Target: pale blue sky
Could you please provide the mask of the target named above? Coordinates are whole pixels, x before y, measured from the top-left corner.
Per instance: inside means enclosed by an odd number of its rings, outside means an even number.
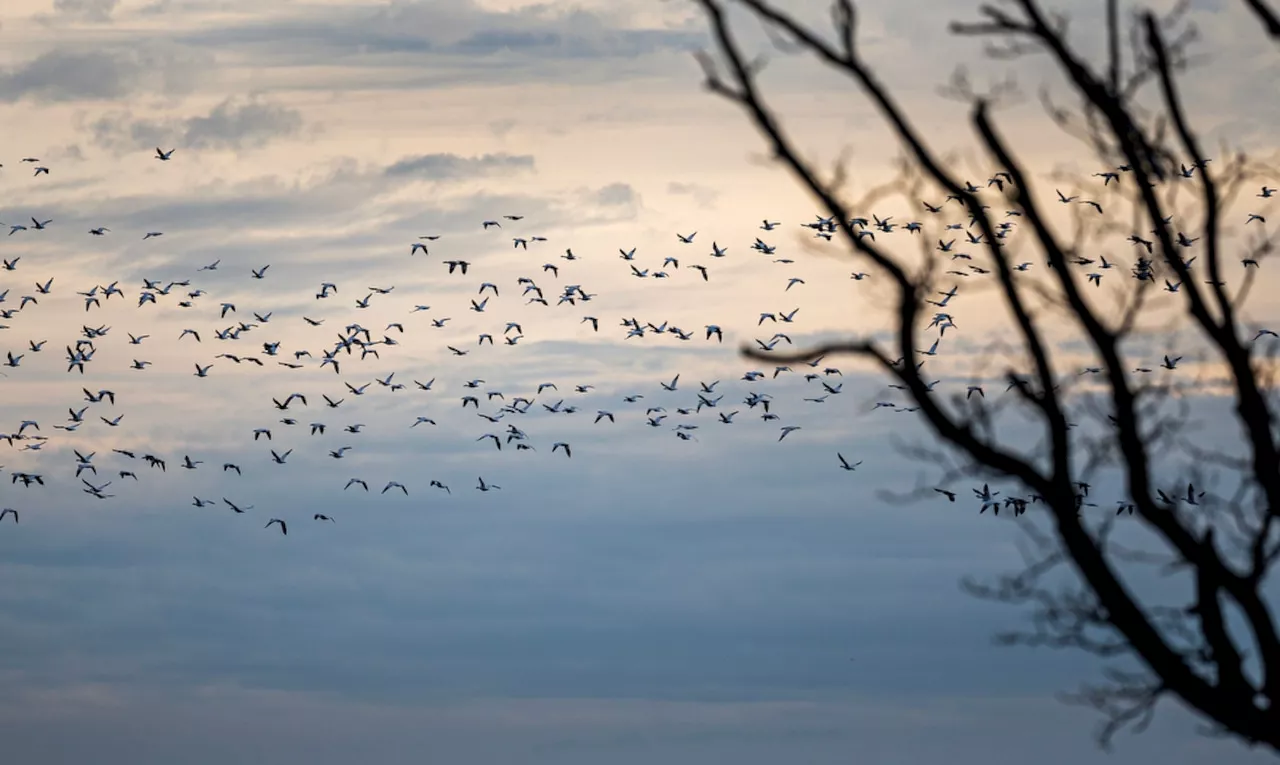
[[[763,144],[741,114],[705,92],[690,53],[709,41],[689,3],[636,0],[531,3],[465,1],[17,0],[0,9],[1,221],[53,220],[48,229],[1,236],[3,310],[34,294],[40,302],[0,321],[0,352],[27,353],[0,381],[0,433],[36,419],[49,442],[38,453],[0,442],[0,505],[22,513],[0,524],[0,739],[13,761],[129,763],[611,763],[932,763],[1261,762],[1261,756],[1196,736],[1187,715],[1169,704],[1146,735],[1120,737],[1109,759],[1091,741],[1096,715],[1059,704],[1053,694],[1097,677],[1098,663],[1072,653],[991,647],[990,636],[1026,615],[962,595],[957,581],[1016,568],[1015,528],[968,503],[970,482],[952,482],[962,502],[887,503],[878,490],[933,484],[938,473],[891,448],[924,438],[914,414],[871,407],[902,398],[860,365],[840,358],[751,384],[736,345],[784,331],[797,343],[886,329],[877,281],[848,279],[867,265],[806,242],[814,207],[783,172],[758,161]],[[940,145],[962,148],[963,108],[934,93],[959,59],[981,74],[1003,71],[945,33],[945,21],[973,13],[974,3],[905,0],[862,14],[867,53]],[[1273,150],[1277,106],[1221,82],[1274,82],[1277,62],[1236,2],[1194,3],[1212,60],[1187,83],[1205,128],[1256,151]],[[826,158],[853,144],[860,190],[884,179],[892,144],[867,106],[803,60],[776,55],[768,77],[805,151]],[[970,278],[932,368],[950,393],[981,377],[971,359],[1003,319]],[[263,341],[319,355],[353,321],[399,340],[364,363],[343,353],[340,369],[283,369],[260,353]],[[1070,140],[1046,131],[1036,103],[1002,112],[1003,125],[1041,170],[1095,171]],[[84,325],[112,327],[83,376],[66,374],[64,350]],[[487,423],[460,400],[486,394],[537,398],[530,412]],[[177,292],[137,308],[142,279],[185,280],[208,292],[184,310]],[[72,449],[93,457],[114,498],[98,501],[82,493]],[[640,270],[679,258],[670,279],[635,278],[617,252],[635,247]],[[118,280],[124,294],[87,313],[77,292]],[[309,398],[291,428],[269,402],[297,390]],[[272,310],[271,321],[231,342],[212,332]],[[623,317],[693,332],[627,338]],[[687,416],[700,382],[717,381],[718,408]],[[476,441],[519,426],[536,452]],[[1230,443],[1214,401],[1203,399],[1208,442]],[[925,220],[919,205],[892,200],[864,213]],[[1274,322],[1274,290],[1260,289],[1247,319]],[[110,452],[114,447],[165,457],[164,474]],[[776,422],[741,403],[752,390],[771,394]],[[393,372],[408,390],[346,391]],[[115,390],[118,405],[83,403],[82,386]],[[534,279],[551,306],[527,305],[518,278]],[[468,309],[483,281],[499,286],[483,314]],[[794,323],[757,326],[759,313],[798,309]],[[801,375],[833,366],[834,396]],[[1094,480],[1101,507],[1113,506],[1114,474]],[[52,428],[87,404],[86,424],[72,434]],[[555,304],[573,283],[596,297],[578,305]],[[1062,2],[1085,25],[1101,3]],[[9,476],[42,472],[48,485],[25,490]],[[213,357],[220,352],[265,358],[263,369]],[[1032,87],[1050,70],[1030,61],[1019,72]],[[501,344],[506,321],[522,324],[519,345]],[[750,250],[758,235],[792,264]],[[661,428],[644,424],[648,406],[668,409]],[[448,275],[443,260],[470,260],[470,273]],[[430,255],[409,255],[410,244],[430,233]],[[269,517],[288,520],[289,536],[262,528]],[[679,441],[674,424],[696,423],[695,440]],[[704,325],[723,326],[724,344],[704,340]],[[1034,434],[1011,422],[1008,437],[1030,444]],[[377,492],[390,480],[405,483],[410,495]],[[342,487],[353,476],[368,480],[372,493]],[[820,21],[825,2],[794,5]],[[323,281],[339,285],[335,297],[315,299]],[[207,380],[193,377],[193,363],[214,364]],[[273,441],[252,442],[255,427],[271,427]],[[546,412],[560,398],[577,414]],[[233,515],[221,498],[255,508]],[[474,491],[478,475],[503,489]],[[547,237],[515,250],[512,237]],[[295,451],[278,466],[267,449]],[[862,466],[841,471],[837,452]]]

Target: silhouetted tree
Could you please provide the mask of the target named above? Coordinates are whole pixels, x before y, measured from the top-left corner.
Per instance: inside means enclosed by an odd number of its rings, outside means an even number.
[[[1176,35],[1186,5],[1163,17],[1137,10],[1127,30],[1116,0],[1105,0],[1104,59],[1098,68],[1069,42],[1065,20],[1034,0],[1015,0],[982,7],[980,22],[952,24],[953,33],[998,41],[994,55],[1047,54],[1080,102],[1075,114],[1042,97],[1054,122],[1084,141],[1115,178],[1102,178],[1108,216],[1094,199],[1073,206],[1078,235],[1069,243],[1060,237],[1029,173],[992,120],[992,95],[976,96],[962,72],[950,92],[971,98],[970,122],[997,169],[996,191],[1021,220],[1022,248],[1037,248],[1047,269],[1025,278],[1003,241],[1006,232],[974,187],[928,146],[911,120],[859,54],[853,2],[836,0],[831,33],[812,29],[765,0],[697,0],[708,19],[717,51],[699,54],[708,89],[741,107],[762,133],[772,153],[817,200],[831,221],[823,233],[835,237],[893,291],[895,349],[873,340],[849,340],[786,354],[743,348],[745,356],[783,365],[841,352],[861,356],[893,376],[961,470],[1015,481],[1027,493],[1010,501],[1032,544],[1026,568],[989,586],[967,584],[972,593],[1034,607],[1034,629],[1001,637],[1005,641],[1081,649],[1105,657],[1131,658],[1135,669],[1107,668],[1107,682],[1072,697],[1105,713],[1102,746],[1124,725],[1146,726],[1160,698],[1175,696],[1210,722],[1213,732],[1280,752],[1280,638],[1266,586],[1280,552],[1280,449],[1276,439],[1271,335],[1247,329],[1240,313],[1259,263],[1273,247],[1266,234],[1249,244],[1234,243],[1222,218],[1232,199],[1261,173],[1242,153],[1219,157],[1212,170],[1187,115],[1178,81],[1193,34]],[[813,57],[860,89],[904,144],[903,188],[913,191],[925,183],[963,206],[986,264],[971,270],[999,288],[983,302],[1008,309],[1019,360],[1004,369],[1007,397],[1044,439],[1032,448],[996,433],[997,406],[980,397],[935,395],[919,363],[924,303],[937,294],[938,252],[912,261],[876,241],[843,198],[844,169],[830,177],[802,157],[761,90],[759,60],[746,54],[727,15],[732,6],[761,23],[778,45]],[[1192,383],[1142,382],[1171,377],[1135,367],[1133,346],[1152,336],[1144,323],[1157,299],[1167,301],[1203,350],[1203,364],[1222,373]],[[1103,304],[1100,271],[1082,280],[1078,268],[1096,263],[1100,245],[1084,234],[1126,229],[1138,253],[1114,311]],[[1240,448],[1218,450],[1187,428],[1191,396],[1211,385],[1231,404]],[[1183,579],[1186,600],[1169,606],[1141,595],[1143,564]],[[1125,492],[1112,511],[1094,510],[1087,477],[1099,469],[1117,471]],[[1054,339],[1069,329],[1094,366],[1062,374],[1064,347]],[[1273,43],[1280,40],[1280,24],[1263,0],[1244,0]],[[1227,247],[1235,246],[1245,267],[1234,291],[1224,274]],[[1157,551],[1126,548],[1112,536],[1120,528],[1159,546]],[[1188,188],[1196,223],[1170,222]],[[1222,471],[1233,471],[1235,486],[1229,497],[1210,490]],[[1071,581],[1052,587],[1048,574],[1066,563]],[[1075,427],[1085,415],[1099,424],[1095,430]],[[1194,242],[1200,268],[1182,254]],[[1115,208],[1132,213],[1127,227],[1115,217]],[[1081,223],[1094,207],[1104,223]],[[1274,92],[1274,83],[1256,83],[1262,92]]]

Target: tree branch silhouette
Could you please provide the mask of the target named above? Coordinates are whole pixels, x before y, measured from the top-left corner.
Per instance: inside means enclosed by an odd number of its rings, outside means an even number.
[[[1280,40],[1280,18],[1268,5],[1265,0],[1244,0],[1245,5],[1257,16],[1269,35],[1274,40]]]
[[[1038,0],[1009,0],[1010,9],[982,5],[978,22],[952,24],[953,33],[1005,41],[997,55],[1047,54],[1080,100],[1086,130],[1074,133],[1068,115],[1043,98],[1053,121],[1090,145],[1102,161],[1119,161],[1135,224],[1130,241],[1147,249],[1132,270],[1138,284],[1117,321],[1106,319],[1074,269],[1096,261],[1082,256],[1083,236],[1065,243],[1054,231],[1050,213],[1033,193],[1038,185],[993,121],[990,99],[974,95],[962,77],[953,91],[971,96],[970,123],[991,160],[1008,181],[999,188],[1028,228],[1049,270],[1044,280],[1026,281],[1007,253],[1001,231],[974,189],[939,158],[859,53],[855,3],[839,0],[832,5],[833,42],[766,0],[697,0],[709,23],[717,54],[699,53],[707,89],[745,111],[779,162],[817,199],[841,243],[888,279],[895,294],[893,353],[872,339],[850,339],[787,354],[742,347],[745,357],[784,364],[839,353],[863,357],[893,378],[937,437],[973,465],[1020,483],[1052,532],[1036,538],[1039,552],[1021,573],[992,586],[965,584],[973,594],[1036,607],[1033,633],[1001,637],[1002,642],[1077,648],[1100,656],[1136,659],[1143,672],[1107,668],[1108,684],[1088,687],[1069,700],[1095,707],[1108,718],[1098,737],[1104,747],[1122,727],[1143,728],[1164,696],[1174,695],[1225,734],[1280,752],[1280,638],[1262,586],[1280,551],[1274,524],[1280,512],[1280,461],[1269,382],[1259,373],[1255,342],[1242,339],[1239,309],[1254,277],[1249,273],[1233,299],[1223,275],[1224,233],[1221,214],[1245,165],[1228,163],[1221,187],[1186,113],[1176,74],[1187,65],[1185,49],[1195,34],[1170,37],[1185,7],[1162,19],[1150,12],[1137,13],[1130,31],[1133,65],[1124,67],[1118,2],[1107,2],[1105,71],[1098,74],[1067,40],[1066,20],[1047,13]],[[823,181],[814,163],[802,158],[759,85],[760,64],[749,59],[727,16],[729,5],[745,10],[792,50],[805,52],[858,87],[901,141],[907,158],[926,180],[963,206],[991,268],[973,271],[992,274],[1031,371],[1006,370],[1010,389],[1028,407],[1043,438],[1035,459],[997,434],[985,404],[942,404],[923,375],[919,337],[922,306],[933,287],[936,259],[930,252],[919,275],[898,256],[859,231],[838,185]],[[1181,424],[1158,413],[1161,400],[1185,394],[1173,386],[1135,384],[1135,366],[1123,346],[1142,337],[1138,323],[1159,274],[1204,348],[1207,361],[1224,367],[1233,409],[1248,457],[1215,462],[1236,467],[1241,486],[1231,499],[1161,481]],[[1102,399],[1085,401],[1103,429],[1094,437],[1076,432],[1076,396],[1050,335],[1063,328],[1038,320],[1032,297],[1059,311],[1099,366],[1086,370],[1103,388]],[[1166,560],[1165,572],[1186,575],[1194,598],[1179,608],[1150,603],[1138,595],[1126,565]],[[1102,465],[1119,465],[1125,492],[1119,511],[1097,523],[1088,512],[1088,476]],[[1175,181],[1197,183],[1196,208],[1204,218],[1195,240],[1171,228],[1177,186],[1162,200],[1159,192]],[[1166,554],[1136,553],[1111,542],[1114,523],[1126,509],[1140,530],[1166,549]],[[1216,522],[1231,516],[1244,561],[1219,546]],[[1181,251],[1200,240],[1209,279],[1198,282]],[[1069,563],[1080,587],[1054,591],[1039,582]],[[1160,113],[1148,117],[1136,100],[1145,83],[1159,88]],[[1259,0],[1245,0],[1273,40],[1278,35],[1275,15]],[[1247,634],[1229,625],[1227,606],[1241,613]],[[1155,241],[1142,239],[1137,226],[1150,227]]]

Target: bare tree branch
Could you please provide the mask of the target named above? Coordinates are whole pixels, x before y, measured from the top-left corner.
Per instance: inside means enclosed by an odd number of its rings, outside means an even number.
[[[1001,636],[1007,644],[1065,647],[1138,661],[1145,673],[1107,669],[1108,685],[1087,687],[1072,700],[1098,708],[1108,719],[1099,736],[1104,745],[1121,726],[1145,727],[1162,696],[1175,694],[1223,732],[1280,751],[1280,638],[1260,587],[1280,553],[1274,521],[1280,512],[1280,451],[1273,432],[1270,373],[1240,336],[1239,310],[1255,279],[1249,265],[1271,249],[1266,237],[1244,258],[1246,270],[1233,296],[1222,268],[1227,241],[1221,217],[1249,176],[1243,156],[1219,157],[1219,170],[1210,171],[1181,99],[1176,75],[1187,68],[1194,27],[1171,37],[1188,9],[1184,2],[1163,19],[1141,12],[1130,30],[1127,72],[1118,1],[1106,1],[1105,71],[1098,75],[1067,41],[1067,19],[1045,11],[1037,0],[1009,0],[1006,9],[984,4],[979,23],[951,25],[954,33],[1003,41],[988,49],[1003,58],[1035,52],[1049,55],[1082,103],[1080,120],[1041,95],[1053,122],[1091,147],[1099,159],[1121,162],[1117,171],[1094,174],[1118,185],[1107,205],[1127,203],[1132,214],[1129,241],[1143,247],[1130,273],[1136,284],[1115,303],[1118,322],[1103,319],[1102,273],[1114,264],[1087,252],[1105,237],[1124,231],[1122,215],[1108,214],[1096,197],[1069,208],[1075,232],[1069,241],[1057,237],[1033,179],[993,123],[991,98],[978,95],[959,68],[946,95],[971,100],[970,123],[1000,171],[991,179],[1027,226],[1048,268],[1042,278],[1019,277],[1032,263],[1014,263],[1004,240],[1010,224],[996,222],[973,185],[958,178],[925,143],[903,110],[860,57],[856,37],[856,10],[851,0],[836,0],[832,7],[833,43],[764,0],[698,0],[710,23],[718,55],[699,54],[709,90],[742,108],[762,132],[776,159],[821,203],[832,233],[892,284],[898,361],[871,339],[836,342],[786,353],[743,347],[745,357],[785,364],[842,352],[869,359],[905,392],[931,430],[959,459],[945,477],[965,471],[1015,480],[1029,497],[975,489],[982,509],[1012,507],[1015,519],[1035,505],[1053,535],[1033,535],[1036,551],[1021,574],[991,586],[965,584],[974,595],[1034,606],[1034,631]],[[1019,356],[1030,361],[1030,372],[1007,370],[1008,392],[1041,434],[1031,453],[1002,438],[997,418],[1004,408],[970,400],[978,384],[964,396],[939,397],[923,374],[919,338],[921,310],[941,266],[937,251],[924,247],[918,271],[872,236],[841,199],[847,175],[830,184],[795,149],[760,88],[755,67],[730,28],[724,8],[731,4],[743,8],[775,36],[847,78],[869,99],[902,142],[915,170],[964,208],[987,263],[947,272],[961,277],[989,274],[1014,324]],[[1167,303],[1183,310],[1169,317],[1176,335],[1184,324],[1199,330],[1197,364],[1221,363],[1228,377],[1134,384],[1153,369],[1135,366],[1125,347],[1152,330],[1142,322],[1154,305],[1152,292],[1176,293]],[[1188,430],[1188,395],[1226,382],[1248,457],[1185,447],[1191,458],[1180,470],[1186,489],[1160,483]],[[1144,602],[1129,584],[1126,566],[1156,563],[1166,575],[1188,575],[1196,598],[1182,608]],[[1093,520],[1089,481],[1101,470],[1117,471],[1127,494],[1098,524]],[[1261,674],[1257,688],[1245,670],[1246,652],[1227,628],[1225,602],[1242,612]],[[1114,523],[1127,513],[1163,553],[1138,552],[1112,542]],[[1198,238],[1173,228],[1183,184],[1199,190],[1193,205],[1204,215]],[[1059,378],[1062,353],[1049,339],[1072,331],[1092,366]],[[1164,112],[1150,116],[1136,104],[1136,93],[1147,82],[1158,84]],[[1182,251],[1200,241],[1209,277],[1201,287]],[[1238,474],[1234,492],[1208,491],[1209,468]],[[1081,586],[1057,590],[1038,583],[1069,565]],[[1262,3],[1249,3],[1273,39],[1274,16]],[[953,502],[956,493],[923,483],[903,498],[942,492]],[[951,461],[918,448],[910,453],[941,466]],[[1074,269],[1101,263],[1084,285]],[[1222,521],[1226,551],[1215,545],[1215,528]],[[1163,370],[1174,370],[1181,358],[1165,354]],[[929,325],[955,325],[944,310]],[[955,289],[927,301],[945,307]]]

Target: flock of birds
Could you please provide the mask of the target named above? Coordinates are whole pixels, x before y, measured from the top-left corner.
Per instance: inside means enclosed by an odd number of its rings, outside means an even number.
[[[276,441],[287,429],[300,429],[312,436],[326,436],[328,425],[311,416],[302,421],[300,411],[350,411],[375,392],[441,393],[458,384],[461,408],[471,408],[490,429],[474,440],[492,443],[494,450],[535,451],[533,439],[516,423],[536,407],[553,415],[576,415],[582,408],[564,399],[590,393],[590,383],[561,387],[546,381],[527,394],[508,397],[479,378],[438,385],[436,380],[398,379],[395,372],[357,384],[340,378],[357,363],[395,351],[410,321],[425,322],[426,327],[443,330],[452,318],[448,312],[422,304],[409,304],[403,320],[366,328],[357,318],[301,317],[310,329],[343,323],[330,345],[316,349],[285,348],[269,335],[278,322],[271,311],[241,311],[234,302],[211,296],[200,285],[200,275],[219,270],[222,261],[213,261],[178,281],[145,279],[134,299],[116,281],[76,291],[88,316],[114,303],[135,301],[134,314],[145,319],[146,308],[164,303],[191,310],[192,326],[183,328],[174,341],[202,356],[191,361],[193,377],[211,378],[222,363],[335,374],[324,393],[294,391],[263,397],[262,410],[279,418],[246,434],[264,452],[253,459],[285,466],[295,450]],[[187,454],[163,457],[145,450],[114,448],[108,466],[95,452],[74,443],[80,428],[126,428],[125,415],[116,410],[117,392],[91,382],[100,362],[94,360],[101,344],[114,343],[132,348],[130,369],[143,375],[152,365],[147,353],[156,339],[142,330],[121,332],[106,322],[90,320],[81,327],[80,336],[54,341],[65,348],[65,368],[83,395],[68,406],[68,419],[55,425],[24,418],[0,439],[19,454],[40,453],[53,442],[70,441],[75,475],[84,494],[100,501],[114,498],[113,487],[124,481],[140,481],[139,472],[166,471],[171,462],[178,470],[218,470],[223,474],[243,475],[240,463],[208,464]],[[10,379],[28,369],[33,360],[52,354],[37,315],[41,300],[55,293],[54,279],[28,271],[21,255],[0,258],[0,342],[13,337],[4,353],[4,375]],[[712,424],[729,425],[744,411],[725,402],[717,381],[688,386],[678,374],[658,382],[648,400],[644,391],[626,395],[619,403],[652,428],[669,428],[677,439],[695,441],[703,410],[710,411]],[[958,330],[951,311],[965,279],[988,274],[964,249],[986,243],[973,230],[974,219],[960,223],[942,218],[953,195],[936,205],[923,201],[923,211],[937,219],[943,233],[935,248],[959,266],[946,272],[958,283],[928,300],[936,309],[928,327],[938,334],[916,360],[898,359],[897,364],[918,363],[938,355],[947,329]],[[689,261],[699,253],[714,260],[728,257],[729,248],[714,240],[706,253],[696,232],[675,234],[674,253],[646,266],[633,248],[618,250],[626,272],[638,279],[669,279],[682,268],[695,272],[695,279],[710,281],[711,266]],[[625,317],[617,324],[624,339],[663,335],[681,341],[724,342],[724,329],[708,323],[697,330]],[[520,276],[513,285],[526,305],[589,307],[598,296],[577,284],[564,283],[557,292],[545,293],[532,277]],[[802,400],[817,404],[842,393],[841,371],[817,358],[799,371],[815,392]],[[483,345],[517,346],[525,334],[520,322],[500,320],[476,338],[476,346],[445,345],[452,356],[463,357]],[[766,422],[777,423],[779,442],[802,428],[782,423],[771,393],[753,387],[740,402]],[[916,220],[900,223],[875,216],[850,221],[858,236],[872,237],[900,232],[923,237],[926,223]],[[768,322],[772,335],[754,340],[765,353],[792,341],[781,325],[794,325],[800,309],[759,313],[757,328]],[[510,301],[511,286],[480,279],[474,298],[454,308],[487,315],[497,303]],[[1005,496],[985,485],[972,490],[980,513],[1005,508],[1020,516],[1037,497]],[[1134,279],[1156,282],[1152,240],[1136,233],[1128,238],[1139,250],[1128,272]],[[7,222],[9,250],[24,237],[53,229],[55,221],[29,214],[28,222]],[[346,491],[410,494],[410,487],[393,479],[380,486],[358,477],[334,479]],[[329,458],[342,461],[366,426],[354,421],[334,431],[352,443],[323,442]],[[7,489],[38,489],[52,480],[47,472],[31,468],[10,471]],[[765,219],[750,249],[784,266],[794,262],[762,239],[782,223]],[[477,222],[481,233],[492,238],[522,225],[522,215],[508,214]],[[1118,265],[1101,256],[1074,258],[1095,286]],[[349,294],[351,286],[324,281],[313,292],[317,311]],[[354,312],[391,296],[395,286],[373,286],[356,293]],[[540,269],[557,280],[581,259],[570,248]],[[239,515],[255,507],[223,497],[218,500],[193,495],[191,504],[197,507],[219,506]],[[740,379],[750,385],[798,372],[779,364],[771,370],[748,370]],[[431,258],[442,235],[421,235],[409,245],[409,256]],[[801,225],[829,242],[838,231],[835,219],[820,216]],[[117,233],[103,225],[86,232],[94,237],[141,234],[142,241],[162,238],[164,231]],[[994,230],[1001,241],[1012,234],[1021,211],[1010,209]],[[527,251],[548,241],[546,237],[531,234],[511,237],[512,247]],[[470,278],[471,261],[443,260],[448,275]],[[621,410],[598,408],[586,414],[595,424],[616,422]],[[1203,493],[1188,485],[1185,496],[1161,495],[1165,502],[1195,504]],[[1087,205],[1102,213],[1100,202],[1057,192],[1059,203]],[[1121,182],[1127,166],[1096,174],[1104,185]],[[878,400],[871,409],[908,413],[919,408]],[[287,535],[292,517],[269,517],[265,526]],[[834,468],[854,472],[862,463],[837,452]],[[580,318],[584,331],[601,332],[602,320],[591,312]],[[246,279],[271,279],[270,263],[247,269]],[[549,451],[570,460],[574,452],[570,442],[554,441]],[[453,488],[439,478],[430,478],[426,489],[450,496]],[[678,406],[651,403],[659,395],[678,393],[685,396]],[[986,182],[1000,191],[1013,182],[1009,174],[998,173]],[[501,491],[502,486],[478,475],[474,491]],[[24,157],[37,177],[51,174],[38,158]],[[409,430],[437,425],[425,414],[406,424]],[[1190,178],[1210,160],[1200,160],[1182,168],[1181,177]],[[1078,507],[1092,506],[1087,483],[1080,483]],[[0,521],[19,522],[19,509],[2,507]],[[1197,240],[1177,230],[1174,242],[1190,250]],[[157,148],[154,161],[174,162],[174,151]],[[307,512],[313,522],[336,523],[332,514]],[[987,396],[983,385],[968,384],[964,396]],[[782,292],[789,294],[805,280],[790,275]],[[1265,216],[1250,212],[1245,225],[1266,225]],[[951,502],[957,502],[957,491],[940,487],[934,490]],[[1176,370],[1179,358],[1164,356],[1160,368]],[[1134,511],[1129,501],[1116,501],[1116,514]],[[1263,186],[1257,197],[1266,200],[1276,196],[1276,189]],[[1164,279],[1164,290],[1176,293],[1180,285]],[[1016,271],[1027,272],[1034,264],[1015,263]],[[849,278],[861,282],[869,275],[853,271]],[[1263,328],[1254,339],[1277,334]],[[1102,370],[1088,367],[1079,374],[1099,374]],[[1255,260],[1244,260],[1244,267],[1259,267]],[[967,183],[970,194],[984,189]],[[1134,372],[1151,373],[1153,369],[1139,366]],[[940,380],[926,386],[931,393]]]

